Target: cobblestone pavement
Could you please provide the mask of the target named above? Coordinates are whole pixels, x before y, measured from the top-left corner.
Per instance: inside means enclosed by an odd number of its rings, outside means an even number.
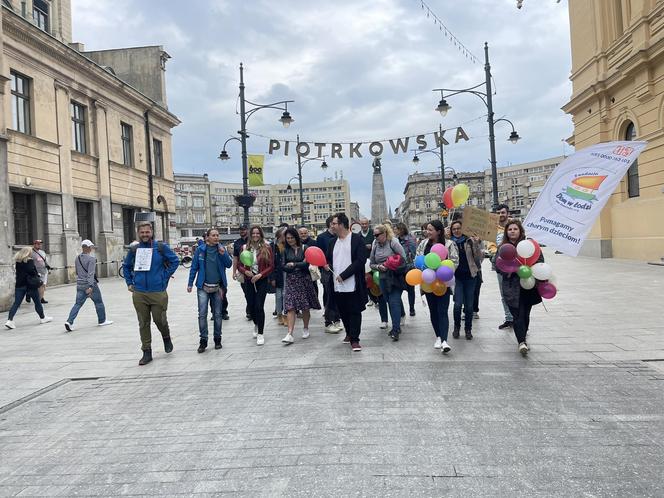
[[[112,327],[97,328],[92,304],[84,305],[73,333],[66,334],[62,324],[74,299],[73,287],[49,289],[47,312],[56,318],[52,324],[37,325],[36,314],[25,306],[16,317],[17,329],[0,333],[0,496],[141,495],[360,496],[664,496],[664,361],[664,328],[661,317],[664,268],[623,261],[571,258],[545,253],[561,283],[558,297],[533,312],[530,357],[520,358],[512,332],[496,330],[502,318],[495,277],[486,262],[479,321],[474,320],[474,341],[450,340],[453,350],[447,357],[435,350],[427,312],[418,299],[416,318],[408,318],[401,341],[393,344],[380,328],[377,311],[365,311],[361,353],[352,353],[338,335],[323,334],[320,313],[314,313],[311,338],[285,347],[279,342],[285,331],[269,317],[265,347],[256,347],[251,338],[252,326],[244,320],[241,291],[235,284],[231,290],[231,320],[224,323],[224,349],[197,354],[196,297],[184,292],[186,274],[181,268],[171,286],[170,321],[176,350],[167,356],[155,329],[155,362],[145,367],[136,366],[140,354],[136,319],[123,282],[108,278],[101,283]]]

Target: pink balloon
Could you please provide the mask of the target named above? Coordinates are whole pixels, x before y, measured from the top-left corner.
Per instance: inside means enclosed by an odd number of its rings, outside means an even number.
[[[498,252],[499,257],[505,260],[511,260],[515,259],[516,255],[516,250],[515,246],[510,243],[506,243],[501,245]]]
[[[436,271],[436,275],[438,279],[442,282],[446,282],[453,278],[454,276],[454,270],[453,270],[447,266],[441,265]]]
[[[429,284],[433,283],[436,279],[436,273],[434,270],[426,268],[422,273],[422,279],[425,283]]]
[[[537,285],[537,289],[541,297],[545,299],[552,299],[557,295],[557,290],[554,285],[547,281],[548,282],[541,282]]]
[[[448,255],[448,250],[444,245],[440,243],[437,243],[432,246],[431,251],[439,255],[441,259],[442,260],[443,260],[447,259]]]
[[[501,271],[505,273],[513,273],[517,271],[520,267],[520,263],[517,259],[510,260],[506,260],[500,257],[498,257],[496,261],[496,267]]]

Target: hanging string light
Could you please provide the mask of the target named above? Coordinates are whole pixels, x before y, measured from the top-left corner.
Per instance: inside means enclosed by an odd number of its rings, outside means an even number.
[[[469,60],[473,63],[477,63],[478,59],[451,31],[436,14],[423,0],[419,0],[422,10],[426,12],[427,18],[433,18],[434,25],[438,25],[440,30],[449,41],[453,43],[456,48]]]

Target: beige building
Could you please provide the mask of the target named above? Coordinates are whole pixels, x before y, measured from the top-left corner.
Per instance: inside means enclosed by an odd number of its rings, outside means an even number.
[[[204,236],[206,232],[213,224],[210,193],[210,182],[207,174],[200,175],[192,174],[174,174],[175,194],[176,228],[178,239]]]
[[[12,255],[21,246],[32,244],[33,239],[42,239],[53,269],[48,282],[56,284],[73,281],[73,266],[82,238],[91,238],[98,246],[98,259],[102,262],[122,260],[127,244],[134,239],[134,216],[137,212],[154,210],[157,215],[157,237],[167,239],[175,205],[171,150],[171,130],[180,122],[166,107],[164,76],[167,54],[159,47],[85,53],[82,45],[71,43],[71,0],[2,0],[0,10],[0,164],[0,210],[5,228],[0,233],[0,308],[7,308],[13,289]],[[99,275],[114,274],[117,264],[100,264]],[[132,72],[142,75],[128,83]]]
[[[571,32],[572,66],[571,77],[573,92],[570,101],[562,108],[573,118],[574,134],[569,140],[578,150],[597,143],[618,140],[644,140],[649,143],[647,148],[625,176],[605,207],[582,249],[581,254],[642,260],[654,260],[664,256],[664,225],[662,215],[664,208],[664,2],[656,0],[568,0]]]

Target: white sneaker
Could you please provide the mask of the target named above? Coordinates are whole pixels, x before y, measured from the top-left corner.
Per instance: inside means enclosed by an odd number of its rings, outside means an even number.
[[[336,327],[334,323],[331,324],[325,327],[325,332],[328,333],[332,334],[336,334],[340,332],[340,329]]]
[[[442,353],[444,354],[448,353],[451,349],[447,342],[446,341],[442,341],[441,348]]]
[[[74,328],[73,324],[69,323],[70,322],[65,322],[64,326],[67,332],[71,332]]]
[[[473,315],[473,319],[478,319],[480,318],[478,312],[474,312]]]
[[[526,343],[525,342],[521,342],[518,347],[518,351],[524,356],[526,356],[528,353],[529,349]]]
[[[252,333],[253,337],[253,338],[257,338],[259,334],[258,333],[258,328],[256,324],[254,327],[253,335]]]
[[[264,336],[261,334],[257,334],[256,340],[256,344],[259,346],[265,345],[264,344]]]
[[[283,342],[287,344],[292,344],[294,341],[294,339],[291,333],[288,333],[282,340],[281,342]]]
[[[54,319],[51,317],[45,316],[44,318],[40,319],[40,324],[43,324],[51,322]]]
[[[388,322],[381,322],[380,329],[387,329],[388,327]]]
[[[335,329],[336,327],[337,332],[340,332],[344,330],[344,326],[342,325],[340,321],[337,321],[332,324]]]
[[[103,327],[101,326],[105,326],[115,323],[111,320],[107,320],[102,323],[99,323],[98,326]]]
[[[370,300],[367,304],[366,306],[369,307],[375,306],[374,305],[373,301]]]
[[[436,342],[435,340],[434,348],[436,349],[440,349],[442,344],[442,341],[440,337],[437,337]]]
[[[302,333],[302,338],[305,339],[309,338],[310,337],[310,333],[308,329],[305,328]]]
[[[16,328],[15,324],[13,320],[7,320],[5,324],[5,327],[8,329],[14,329]]]

